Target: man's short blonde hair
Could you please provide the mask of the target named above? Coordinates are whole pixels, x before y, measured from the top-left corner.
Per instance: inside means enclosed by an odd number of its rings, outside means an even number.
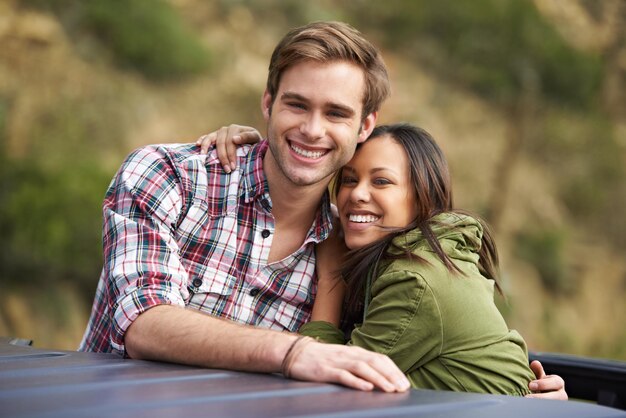
[[[345,61],[355,64],[363,70],[365,78],[365,90],[363,100],[363,118],[372,113],[378,111],[383,102],[390,95],[390,85],[386,67],[379,51],[357,30],[348,24],[340,22],[316,22],[290,30],[275,48],[270,61],[268,78],[266,89],[274,101],[282,75],[288,68],[301,62],[309,60],[324,63],[336,61]]]

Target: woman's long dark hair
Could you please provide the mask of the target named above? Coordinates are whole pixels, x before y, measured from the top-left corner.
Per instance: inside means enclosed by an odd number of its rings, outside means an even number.
[[[431,227],[433,217],[444,212],[466,213],[454,209],[449,168],[443,153],[430,134],[424,130],[409,124],[394,124],[377,126],[366,142],[382,137],[388,136],[402,146],[408,158],[411,183],[414,189],[416,203],[417,215],[411,224],[403,228],[393,228],[384,238],[349,253],[341,271],[347,285],[347,297],[344,305],[343,326],[344,330],[349,331],[355,323],[361,322],[364,307],[365,291],[365,283],[370,273],[375,280],[379,264],[383,260],[397,258],[391,255],[387,251],[395,237],[414,229],[419,228],[428,243],[449,271],[462,274],[460,270],[444,252]],[[486,224],[479,219],[484,229],[481,248],[479,252],[479,269],[484,276],[495,281],[497,290],[502,293],[497,279],[498,257],[495,243]],[[407,251],[401,257],[419,258]],[[337,194],[341,185],[339,181],[335,188]],[[340,180],[342,175],[341,170],[336,178]]]

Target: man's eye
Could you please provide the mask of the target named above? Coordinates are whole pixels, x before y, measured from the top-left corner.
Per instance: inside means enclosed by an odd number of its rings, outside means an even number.
[[[338,111],[331,111],[327,113],[330,117],[337,118],[345,118],[347,117],[345,113]]]
[[[306,106],[304,104],[296,102],[291,102],[286,104],[288,105],[288,106],[293,108],[302,110],[306,109]]]

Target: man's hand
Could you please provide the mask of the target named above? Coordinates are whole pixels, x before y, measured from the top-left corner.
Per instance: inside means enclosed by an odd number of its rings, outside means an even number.
[[[236,168],[236,147],[243,144],[253,144],[261,141],[263,136],[255,129],[251,127],[232,124],[205,135],[201,136],[195,143],[201,147],[201,154],[206,154],[211,146],[215,145],[217,152],[217,156],[225,171],[229,173]]]
[[[319,343],[308,337],[305,337],[297,341],[288,355],[287,366],[283,373],[290,377],[301,380],[321,382],[338,383],[358,390],[371,391],[376,387],[385,392],[404,392],[410,388],[410,382],[388,356],[357,347],[332,344]]]
[[[158,305],[140,314],[126,332],[125,339],[126,352],[131,358],[162,361],[213,368],[270,373],[280,372],[295,379],[320,382],[337,383],[361,390],[372,390],[375,386],[386,392],[406,391],[410,385],[404,375],[387,356],[354,347],[320,343],[310,338],[295,334],[252,327],[213,317],[193,310],[171,305]]]
[[[568,396],[565,390],[565,382],[559,375],[546,375],[542,365],[539,361],[535,360],[529,365],[537,378],[529,383],[529,388],[533,393],[525,396],[531,398],[554,399],[559,400],[568,400]]]

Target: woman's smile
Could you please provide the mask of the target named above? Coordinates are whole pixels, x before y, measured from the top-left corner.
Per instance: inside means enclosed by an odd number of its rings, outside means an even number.
[[[402,146],[389,136],[384,136],[369,139],[359,147],[353,159],[342,168],[337,199],[346,245],[351,249],[358,249],[375,241],[388,234],[391,228],[403,228],[413,221],[417,213],[414,188],[412,187],[408,166],[408,158]]]

